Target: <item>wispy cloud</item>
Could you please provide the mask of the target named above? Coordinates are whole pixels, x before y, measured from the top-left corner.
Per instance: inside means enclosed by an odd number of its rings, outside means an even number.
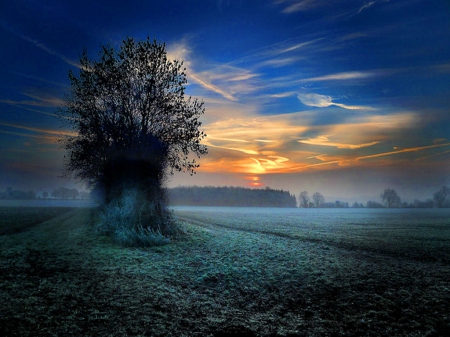
[[[369,1],[371,2],[366,3],[359,9],[358,14],[362,12],[363,10],[368,8],[375,4],[377,2],[373,1]]]
[[[332,106],[337,106],[345,109],[352,110],[373,110],[375,109],[370,107],[364,106],[354,106],[337,103],[333,102],[331,96],[324,95],[312,93],[307,94],[297,94],[297,98],[305,105],[313,107],[320,107],[322,108]]]
[[[304,139],[297,141],[300,143],[312,145],[325,146],[335,147],[341,149],[358,149],[375,145],[379,143],[378,141],[374,141],[366,143],[358,144],[353,144],[339,143],[330,141],[327,135],[322,135],[324,136],[319,136],[314,138]]]
[[[376,73],[372,71],[366,72],[356,71],[352,71],[350,72],[345,72],[333,74],[326,75],[315,77],[302,79],[302,81],[307,82],[328,81],[341,81],[352,80],[370,78],[376,76]]]
[[[362,11],[371,7],[377,3],[383,2],[384,3],[390,2],[390,0],[376,0],[378,1],[373,1],[365,2],[363,6],[361,6],[357,13],[358,14],[360,14]],[[408,4],[408,2],[404,2],[403,6],[404,5]],[[402,4],[398,5],[401,6],[401,5]]]
[[[188,77],[208,92],[217,94],[230,101],[238,101],[238,96],[240,96],[252,93],[256,90],[255,82],[259,75],[248,70],[227,64],[220,64],[202,63],[195,61],[192,56],[192,51],[188,40],[183,40],[169,47],[168,55],[172,59],[183,60],[188,72]]]
[[[222,96],[227,99],[232,100],[230,101],[235,101],[237,100],[233,95],[229,93],[217,86],[207,82],[201,79],[197,76],[191,73],[190,76],[195,82],[199,84],[206,89],[207,89]]]
[[[69,135],[74,135],[74,133],[72,132],[65,131],[61,130],[47,129],[22,125],[14,124],[10,123],[0,122],[0,125],[12,128],[23,130],[30,131],[42,134],[50,135],[54,136]]]
[[[317,6],[319,1],[315,0],[277,0],[274,4],[281,5],[284,7],[282,11],[283,13],[287,13],[288,14],[300,11],[308,10]]]
[[[51,55],[52,55],[67,63],[68,64],[78,68],[82,67],[81,66],[80,64],[70,59],[58,52],[53,49],[50,48],[43,43],[24,34],[18,31],[4,21],[0,19],[0,26],[1,26],[8,31],[13,34],[17,36],[23,40],[30,43]]]
[[[370,159],[387,156],[395,155],[405,153],[421,151],[442,147],[446,147],[450,146],[450,143],[446,143],[442,144],[437,144],[433,145],[416,147],[400,149],[400,150],[384,152],[363,156],[356,158],[357,161],[361,160]]]
[[[20,100],[20,101],[4,99],[0,99],[0,103],[3,103],[16,106],[21,106],[46,107],[58,107],[64,105],[64,101],[60,98],[51,96],[44,95],[40,96],[35,94],[24,93],[24,95],[33,99],[34,100]]]

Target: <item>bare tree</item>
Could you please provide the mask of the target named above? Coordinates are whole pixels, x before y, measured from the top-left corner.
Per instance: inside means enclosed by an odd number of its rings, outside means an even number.
[[[315,192],[312,197],[314,204],[315,207],[320,207],[325,201],[325,200],[322,194],[318,192]]]
[[[442,186],[440,190],[438,192],[434,193],[433,198],[439,208],[443,207],[445,202],[447,198],[450,194],[450,188],[447,186]]]
[[[389,208],[393,207],[397,207],[401,206],[401,199],[398,195],[396,191],[393,189],[385,189],[381,196],[380,196],[382,200]]]
[[[309,196],[307,191],[302,191],[299,195],[299,206],[303,208],[307,208],[310,200]]]

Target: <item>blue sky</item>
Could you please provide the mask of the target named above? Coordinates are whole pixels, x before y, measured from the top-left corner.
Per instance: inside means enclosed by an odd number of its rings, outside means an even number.
[[[336,198],[367,201],[378,197],[384,188],[394,187],[405,200],[426,199],[443,185],[450,184],[450,29],[450,5],[449,1],[407,0],[338,1],[328,0],[279,0],[105,1],[18,0],[2,6],[0,16],[0,190],[8,186],[41,190],[69,184],[59,178],[64,153],[54,141],[63,130],[52,115],[64,96],[69,84],[67,74],[70,69],[77,71],[78,59],[85,47],[93,59],[102,45],[109,43],[117,47],[127,35],[142,40],[149,36],[166,43],[169,57],[184,60],[188,73],[187,93],[204,101],[206,109],[203,122],[209,154],[201,159],[197,175],[175,174],[169,185],[225,185],[282,188],[297,194],[302,190],[319,191],[329,200]]]

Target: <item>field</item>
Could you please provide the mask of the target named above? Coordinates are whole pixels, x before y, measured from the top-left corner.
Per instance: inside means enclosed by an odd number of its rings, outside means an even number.
[[[146,249],[127,249],[112,245],[108,238],[97,235],[94,230],[97,219],[94,209],[70,209],[55,215],[51,209],[39,211],[44,222],[36,223],[36,213],[13,207],[1,210],[0,235],[0,332],[2,336],[317,336],[450,336],[450,210],[288,209],[270,209],[177,207],[173,212],[186,229],[186,239],[165,246]],[[17,229],[12,233],[8,229],[12,226]]]

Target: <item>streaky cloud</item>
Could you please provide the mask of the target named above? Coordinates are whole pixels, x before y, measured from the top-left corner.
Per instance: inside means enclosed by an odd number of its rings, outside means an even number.
[[[364,4],[359,10],[357,14],[360,14],[363,10],[368,8],[372,6],[377,2],[375,1],[371,1],[369,2]]]
[[[317,6],[318,2],[315,0],[278,0],[274,3],[277,4],[286,4],[286,6],[282,11],[282,13],[290,14],[291,13],[295,13],[295,12],[308,10]]]
[[[376,158],[380,157],[393,155],[411,152],[423,151],[424,150],[442,147],[450,146],[450,143],[446,143],[442,144],[438,144],[426,146],[416,147],[410,148],[406,148],[395,151],[384,152],[370,155],[363,156],[356,158],[357,161],[362,160]]]
[[[75,62],[63,55],[52,49],[48,47],[43,43],[17,31],[9,25],[2,20],[0,20],[0,25],[5,29],[14,35],[17,36],[23,40],[30,43],[51,55],[52,55],[56,57],[70,65],[81,69],[81,65],[79,63]]]
[[[192,79],[203,87],[222,96],[227,99],[233,101],[237,101],[237,98],[236,98],[232,95],[218,87],[212,84],[206,82],[191,73],[190,76]]]
[[[307,82],[328,81],[341,81],[348,80],[363,79],[372,77],[376,75],[376,73],[374,72],[369,72],[354,71],[350,72],[344,72],[315,77],[310,78],[302,79],[303,82]]]
[[[297,141],[300,143],[312,145],[325,146],[335,147],[341,149],[358,149],[375,145],[379,143],[379,141],[375,141],[366,143],[356,144],[351,144],[343,143],[331,142],[328,138],[328,136],[319,136],[315,138],[304,139]]]
[[[354,106],[337,103],[333,102],[331,96],[312,93],[307,94],[297,94],[297,98],[305,105],[313,107],[318,107],[322,108],[331,106],[335,106],[346,109],[351,110],[375,110],[374,108],[365,106]]]
[[[58,136],[63,135],[74,135],[74,132],[56,130],[52,129],[46,129],[21,125],[8,123],[2,122],[0,122],[0,125],[23,130],[29,131],[46,134]]]

